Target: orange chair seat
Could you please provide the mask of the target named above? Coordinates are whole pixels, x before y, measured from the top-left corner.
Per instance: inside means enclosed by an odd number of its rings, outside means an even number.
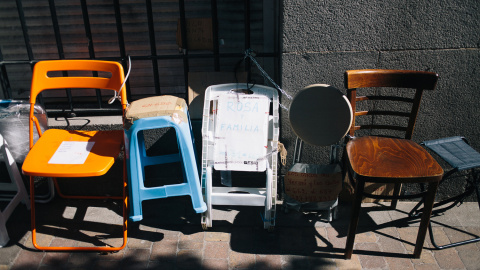
[[[40,138],[41,143],[37,142],[27,155],[22,168],[24,174],[32,176],[55,177],[83,177],[100,176],[106,173],[114,163],[116,157],[118,157],[122,147],[124,139],[122,130],[105,131],[89,131],[67,130],[51,129],[44,132]],[[96,142],[92,148],[84,164],[49,164],[50,160],[63,141],[83,141]]]

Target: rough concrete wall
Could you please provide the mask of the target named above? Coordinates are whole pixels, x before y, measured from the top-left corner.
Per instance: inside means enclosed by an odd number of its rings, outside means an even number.
[[[480,150],[480,110],[478,104],[480,97],[480,30],[480,0],[403,1],[399,0],[385,1],[381,0],[365,1],[316,1],[312,0],[294,1],[283,0],[282,6],[282,88],[293,95],[307,85],[315,83],[324,83],[332,85],[345,92],[343,84],[344,70],[369,68],[408,69],[438,72],[440,77],[436,91],[427,91],[424,95],[413,139],[418,142],[423,140],[458,135],[462,135],[469,138],[474,148]],[[304,149],[302,161],[317,163],[327,162],[329,149],[325,147],[315,147],[307,145]],[[281,137],[289,152],[293,154],[294,135],[290,127],[287,112],[282,111]],[[290,102],[283,96],[282,103],[288,107]]]

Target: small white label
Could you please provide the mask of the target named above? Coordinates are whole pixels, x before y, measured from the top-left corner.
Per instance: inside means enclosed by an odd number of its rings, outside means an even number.
[[[84,164],[95,142],[73,141],[63,141],[49,161],[48,164]]]

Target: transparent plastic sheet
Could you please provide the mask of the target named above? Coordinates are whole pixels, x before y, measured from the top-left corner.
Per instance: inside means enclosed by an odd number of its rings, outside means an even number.
[[[24,160],[29,151],[29,117],[30,105],[28,101],[14,100],[0,100],[0,132],[7,142],[12,155],[17,163],[23,163]],[[43,107],[39,105],[35,105],[35,115],[39,122],[39,123],[43,133],[48,127],[47,115]],[[38,140],[38,133],[35,129],[34,134],[34,140]],[[4,160],[3,156],[0,153],[0,161]]]
[[[295,163],[284,178],[285,189],[284,204],[288,209],[293,209],[297,211],[307,211],[326,210],[337,207],[338,202],[338,194],[340,193],[342,185],[341,176],[341,168],[339,164],[333,164],[321,165],[313,164]]]

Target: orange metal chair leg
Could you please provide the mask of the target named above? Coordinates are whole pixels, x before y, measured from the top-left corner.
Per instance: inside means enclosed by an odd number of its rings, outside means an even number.
[[[34,176],[30,176],[30,192],[31,214],[31,219],[32,241],[33,245],[36,249],[48,251],[92,251],[113,252],[118,251],[126,247],[127,241],[127,212],[128,198],[126,195],[126,188],[127,184],[126,179],[126,167],[124,166],[123,175],[123,193],[122,197],[108,196],[66,196],[61,193],[55,178],[54,181],[58,194],[63,198],[88,199],[118,199],[122,200],[122,204],[123,220],[122,224],[123,228],[123,243],[121,246],[117,247],[101,246],[103,247],[52,247],[42,246],[38,245],[36,237],[36,230],[35,207],[34,180]],[[124,164],[125,166],[125,159]]]

